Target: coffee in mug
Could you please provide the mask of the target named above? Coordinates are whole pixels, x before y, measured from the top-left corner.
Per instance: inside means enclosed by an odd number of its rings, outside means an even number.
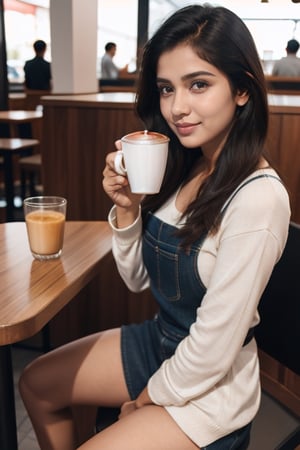
[[[43,196],[38,197],[32,197],[24,200],[24,212],[28,238],[31,252],[34,257],[39,260],[45,260],[57,258],[61,255],[63,244],[67,201],[63,197]]]
[[[115,160],[115,168],[116,172],[122,175],[127,175],[130,187],[132,193],[147,194],[154,194],[159,192],[161,187],[167,163],[169,138],[161,133],[146,130],[131,133],[121,138],[122,146],[122,150],[117,152]]]

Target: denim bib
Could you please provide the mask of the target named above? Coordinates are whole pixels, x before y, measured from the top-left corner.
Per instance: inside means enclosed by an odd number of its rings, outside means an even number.
[[[180,246],[181,240],[175,235],[177,228],[166,223],[149,213],[146,219],[146,223],[143,238],[143,259],[151,281],[150,286],[153,294],[159,306],[159,312],[157,315],[157,320],[162,329],[169,335],[180,340],[188,334],[190,326],[196,319],[196,310],[200,305],[206,290],[200,278],[197,265],[198,255],[204,236],[200,237],[191,247],[188,253]]]

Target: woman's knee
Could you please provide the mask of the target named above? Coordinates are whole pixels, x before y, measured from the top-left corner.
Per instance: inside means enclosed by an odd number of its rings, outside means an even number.
[[[38,359],[32,362],[25,367],[22,372],[19,379],[18,383],[19,391],[23,399],[29,396],[34,394],[37,389],[39,385],[38,381],[40,378],[39,364]]]
[[[62,388],[61,390],[59,380],[62,378],[59,373],[59,369],[52,361],[52,357],[49,358],[49,354],[45,354],[40,356],[25,367],[19,379],[19,391],[24,401],[32,399],[36,401],[41,400],[46,400],[50,404],[55,402],[58,395],[62,400],[63,396]]]

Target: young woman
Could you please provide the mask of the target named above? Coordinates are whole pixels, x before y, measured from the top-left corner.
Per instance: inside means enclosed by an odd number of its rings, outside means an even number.
[[[109,216],[113,232],[113,249],[120,274],[131,290],[138,292],[150,286],[159,306],[157,317],[138,325],[131,325],[86,337],[43,356],[26,369],[20,381],[20,388],[42,450],[75,449],[74,430],[70,409],[75,403],[122,407],[119,420],[80,447],[85,450],[230,450],[247,448],[251,424],[260,404],[259,366],[253,328],[260,322],[256,306],[285,245],[290,215],[288,195],[280,179],[263,154],[269,117],[263,73],[252,37],[241,20],[226,8],[196,5],[183,8],[169,18],[147,44],[143,55],[137,99],[137,110],[147,129],[167,134],[170,139],[168,166],[160,194],[144,197],[131,193],[126,177],[117,174],[114,169],[115,151],[107,155],[103,187],[115,204]]]

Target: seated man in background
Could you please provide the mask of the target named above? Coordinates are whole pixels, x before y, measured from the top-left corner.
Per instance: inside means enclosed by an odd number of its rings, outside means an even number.
[[[108,42],[105,46],[105,53],[102,58],[101,61],[101,78],[104,79],[116,79],[123,75],[127,73],[128,65],[127,65],[123,68],[118,68],[114,62],[113,59],[114,55],[115,57],[117,47],[115,43],[111,42]]]
[[[272,75],[278,76],[295,77],[300,77],[300,59],[296,55],[299,48],[299,43],[296,39],[292,39],[288,41],[286,49],[287,56],[280,59],[280,60],[276,61],[273,68]]]
[[[38,40],[34,42],[33,46],[36,56],[32,59],[25,62],[24,70],[25,74],[25,86],[27,89],[38,90],[51,90],[51,66],[49,62],[44,59],[45,51],[46,53],[47,46],[45,42],[41,40]]]

